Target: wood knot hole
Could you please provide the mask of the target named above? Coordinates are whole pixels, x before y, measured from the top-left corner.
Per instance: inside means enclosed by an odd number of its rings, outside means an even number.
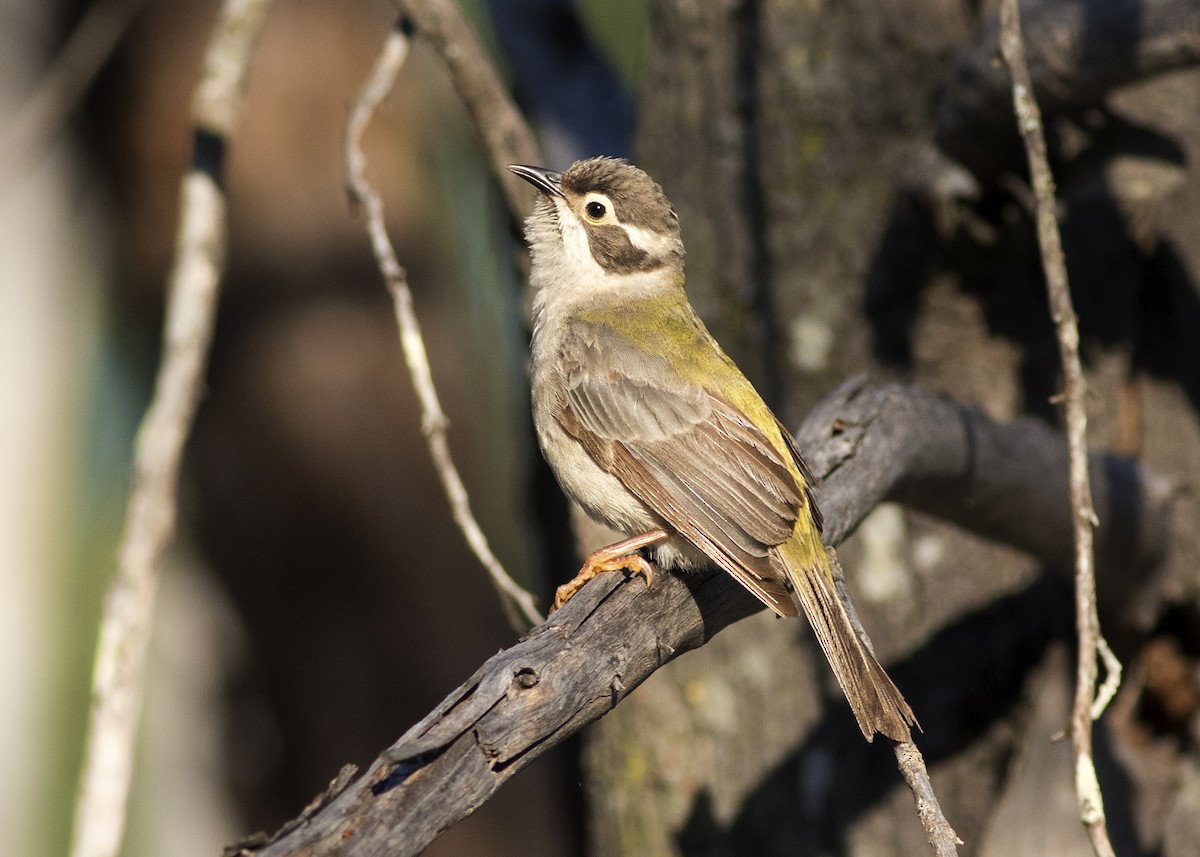
[[[514,676],[514,680],[518,686],[524,689],[528,689],[534,687],[540,681],[540,677],[537,671],[530,667],[523,667],[516,672]]]

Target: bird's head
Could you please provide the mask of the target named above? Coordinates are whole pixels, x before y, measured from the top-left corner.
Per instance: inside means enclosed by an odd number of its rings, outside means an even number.
[[[642,170],[614,158],[595,158],[579,161],[561,173],[538,167],[513,165],[508,168],[542,192],[534,211],[525,225],[530,243],[535,284],[539,289],[565,287],[574,293],[623,291],[622,286],[641,290],[655,283],[680,284],[684,254],[678,220],[661,187]]]

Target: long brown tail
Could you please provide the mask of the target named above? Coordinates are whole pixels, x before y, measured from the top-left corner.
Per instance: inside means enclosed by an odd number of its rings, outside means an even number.
[[[857,631],[837,594],[824,550],[814,527],[810,539],[799,534],[776,548],[778,561],[792,584],[794,596],[805,614],[838,681],[850,704],[860,728],[869,742],[877,731],[898,742],[911,741],[910,725],[919,725],[909,705]]]

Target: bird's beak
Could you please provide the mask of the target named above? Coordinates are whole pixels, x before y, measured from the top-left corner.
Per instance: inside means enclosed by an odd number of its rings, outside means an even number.
[[[515,164],[507,166],[509,170],[530,183],[539,190],[551,196],[565,198],[561,185],[562,173],[544,168]]]

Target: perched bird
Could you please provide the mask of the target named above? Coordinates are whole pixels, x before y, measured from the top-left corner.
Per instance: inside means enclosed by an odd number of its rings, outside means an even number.
[[[593,518],[630,537],[591,554],[575,579],[557,590],[556,609],[599,571],[624,570],[643,573],[649,586],[654,571],[643,552],[661,568],[687,570],[716,563],[780,616],[806,615],[867,739],[880,732],[897,741],[910,741],[911,708],[856,631],[837,593],[820,535],[821,519],[810,492],[811,477],[790,435],[708,331],[687,300],[684,287],[684,251],[677,217],[659,185],[640,169],[610,157],[579,161],[563,173],[519,164],[509,168],[542,192],[526,225],[533,288],[532,384],[534,420],[540,447],[562,488]]]

